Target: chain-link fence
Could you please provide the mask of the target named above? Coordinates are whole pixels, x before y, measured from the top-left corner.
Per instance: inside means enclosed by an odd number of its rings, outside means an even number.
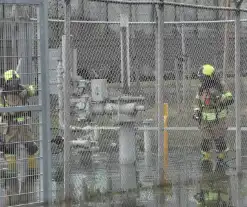
[[[1,134],[0,149],[1,159],[0,163],[1,185],[1,192],[0,205],[4,207],[7,206],[27,206],[35,204],[39,205],[47,202],[50,182],[49,180],[50,168],[49,141],[45,138],[50,137],[49,133],[50,123],[47,111],[49,111],[48,96],[47,92],[49,80],[46,76],[46,70],[48,71],[47,57],[48,43],[46,35],[47,34],[45,10],[44,5],[41,1],[36,0],[32,1],[14,1],[0,2],[0,6],[2,10],[0,21],[0,55],[1,79],[0,83],[1,93],[0,103],[1,123]],[[25,13],[15,13],[18,7],[25,9],[31,7],[39,8],[39,13],[36,14],[40,20],[31,21]]]
[[[165,5],[164,33],[157,29],[157,22],[125,22],[120,18],[121,22],[77,20],[86,18],[71,18],[70,27],[66,27],[64,20],[50,19],[48,23],[49,37],[49,50],[50,102],[52,157],[52,187],[53,203],[59,203],[64,199],[64,195],[76,202],[85,203],[89,201],[101,204],[116,202],[126,203],[127,206],[149,205],[151,200],[157,200],[153,195],[155,190],[149,187],[157,186],[158,168],[164,167],[168,181],[182,191],[183,183],[198,179],[202,182],[201,189],[209,184],[207,179],[201,179],[204,175],[201,168],[201,143],[208,131],[198,130],[198,121],[193,119],[193,105],[200,82],[197,76],[198,71],[203,64],[212,64],[220,77],[224,77],[230,91],[235,97],[235,52],[235,20],[224,21],[225,10],[180,7]],[[37,8],[25,8],[22,13],[29,15],[17,23],[11,19],[9,24],[4,20],[1,45],[1,68],[5,71],[16,66],[20,57],[24,58],[20,75],[25,84],[37,82],[39,61],[34,57],[38,57],[37,32]],[[229,171],[234,171],[236,154],[235,132],[236,120],[241,119],[241,126],[245,128],[245,58],[246,54],[245,45],[246,21],[241,21],[241,30],[237,31],[240,36],[240,77],[241,97],[240,101],[228,107],[227,122],[224,126],[230,128],[224,135],[225,129],[216,124],[211,124],[211,134],[205,138],[213,140],[223,133],[229,148],[228,156],[222,163],[227,165]],[[168,103],[168,135],[160,133],[160,124],[164,132],[163,122],[158,125],[157,118],[165,116],[166,110],[157,109],[164,103]],[[245,131],[242,131],[242,168],[245,168]],[[185,190],[187,202],[190,193],[196,194],[198,189],[191,185],[192,190]],[[51,18],[64,17],[64,13],[58,8],[55,15],[49,14]],[[159,160],[162,154],[169,161],[161,167]],[[182,206],[168,197],[164,199],[173,206]],[[162,66],[163,79],[160,83],[157,68]],[[215,143],[216,150],[212,150],[213,160],[217,160],[217,143]],[[236,117],[235,107],[241,107],[241,117]],[[174,14],[174,20],[181,22],[168,22],[172,10]],[[25,77],[24,73],[33,73],[32,81]],[[67,81],[68,69],[71,73],[69,85],[63,84]],[[64,104],[69,98],[70,108],[64,108]],[[153,8],[152,18],[156,16],[155,6],[147,5]],[[67,118],[71,129],[64,128]],[[235,17],[235,12],[231,11],[228,19]],[[164,137],[164,148],[160,140],[160,135]],[[162,38],[164,50],[158,44]],[[70,87],[70,95],[63,94]],[[195,19],[189,16],[193,13],[197,14]],[[137,9],[137,4],[132,7],[131,11]],[[207,19],[208,14],[212,14],[213,18]],[[185,12],[187,16],[183,17],[180,12]],[[224,185],[217,188],[231,188]],[[128,199],[126,199],[124,192],[128,192]],[[163,67],[160,58],[160,54],[164,62]],[[18,31],[20,37],[13,34]],[[162,98],[157,91],[162,91]],[[215,175],[208,174],[213,179]],[[136,19],[131,15],[131,20]],[[70,42],[67,38],[71,35]]]
[[[65,165],[70,168],[69,175],[70,189],[74,189],[72,197],[81,202],[90,199],[100,202],[95,196],[111,192],[112,200],[118,199],[117,192],[136,188],[144,192],[149,185],[156,185],[157,177],[157,166],[159,142],[157,136],[157,94],[158,87],[162,87],[163,97],[162,103],[168,103],[168,144],[168,165],[165,169],[168,173],[169,182],[174,183],[200,179],[201,142],[205,135],[198,128],[198,122],[193,119],[193,105],[200,82],[197,76],[198,71],[203,64],[212,64],[220,78],[224,78],[230,92],[235,96],[235,25],[234,20],[219,20],[224,18],[225,10],[210,10],[220,19],[206,22],[202,15],[194,21],[185,22],[180,18],[181,22],[165,22],[163,35],[164,47],[163,59],[164,83],[158,86],[157,81],[157,26],[155,22],[129,22],[127,28],[127,41],[123,41],[123,32],[121,23],[117,22],[70,20],[71,47],[77,51],[72,56],[72,73],[82,78],[81,85],[75,80],[77,89],[83,88],[80,101],[85,104],[84,109],[89,106],[88,110],[93,114],[89,119],[82,109],[79,113],[83,113],[83,118],[78,119],[78,111],[71,116],[72,133],[70,141],[72,145],[69,162]],[[130,122],[136,127],[132,135],[132,127],[124,121],[114,117],[114,101],[118,100],[118,107],[126,102],[120,102],[122,95],[130,97],[128,103],[135,100],[132,96],[141,96],[146,99],[140,102],[145,106],[145,111],[138,112]],[[234,105],[228,107],[227,123],[225,126],[229,128],[225,136],[229,150],[228,157],[224,162],[232,171],[235,167],[235,122],[236,118]],[[66,48],[66,41],[62,44],[62,37],[66,29],[63,21],[54,19],[49,21],[49,42],[50,48]],[[63,150],[53,156],[55,177],[57,200],[63,199],[58,195],[62,192],[63,182]],[[240,32],[241,38],[240,78],[241,94],[245,93],[245,38],[245,22],[242,20]],[[63,136],[59,120],[59,98],[54,92],[51,104],[52,111],[53,137]],[[124,51],[127,44],[128,63],[129,93],[124,95],[123,85]],[[129,168],[122,164],[123,150],[128,154],[136,155],[133,163],[129,163]],[[241,111],[241,127],[245,122],[245,100],[243,95],[240,103]],[[93,98],[95,80],[100,88],[98,93],[103,96],[99,101]],[[120,146],[127,143],[135,145],[135,154],[131,150]],[[135,141],[124,142],[122,137],[132,136]],[[72,88],[71,101],[76,102],[75,90]],[[127,202],[131,206],[135,206],[136,199]],[[167,12],[175,8],[171,6],[165,6]],[[194,8],[202,14],[206,9]],[[217,158],[216,150],[212,150],[213,158]],[[229,18],[233,18],[235,13],[229,11]],[[217,127],[215,135],[220,134],[221,129]],[[116,112],[124,119],[124,112]],[[245,143],[242,135],[242,150]],[[87,101],[89,96],[94,102]],[[242,167],[246,164],[243,158]],[[58,58],[62,63],[66,60]],[[126,133],[126,127],[131,133]],[[78,191],[84,191],[79,196]],[[106,86],[108,95],[105,94]],[[103,80],[107,79],[107,85]],[[241,155],[244,156],[244,149]],[[145,199],[140,202],[145,203]],[[73,105],[73,109],[77,108]]]

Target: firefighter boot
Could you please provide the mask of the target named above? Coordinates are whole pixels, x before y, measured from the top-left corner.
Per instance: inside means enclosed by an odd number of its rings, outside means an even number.
[[[212,142],[208,139],[203,139],[201,143],[201,153],[202,157],[201,162],[202,160],[201,165],[202,170],[204,173],[208,172],[212,172],[213,168],[213,165],[212,158],[210,150],[212,146]]]
[[[213,164],[211,154],[212,153],[208,152],[201,151],[202,156],[201,163],[201,168],[204,173],[208,173],[213,171]]]

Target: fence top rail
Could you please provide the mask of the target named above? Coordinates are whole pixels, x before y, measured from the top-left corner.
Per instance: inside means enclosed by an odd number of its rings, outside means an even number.
[[[121,127],[109,126],[89,126],[83,127],[71,126],[71,130],[76,131],[83,131],[100,130],[119,130],[120,128]],[[199,131],[199,128],[197,127],[167,127],[162,130],[173,131]],[[144,126],[146,127],[136,127],[136,130],[143,131],[147,130],[148,131],[155,131],[159,130],[159,128],[154,126],[155,127],[150,127]],[[228,127],[227,131],[236,131],[236,127],[230,126],[232,127]],[[241,131],[247,131],[247,127],[241,127]]]
[[[144,5],[151,4],[151,5],[156,4],[172,6],[177,6],[191,8],[203,9],[212,10],[221,10],[236,11],[240,11],[247,12],[247,9],[242,9],[230,7],[212,6],[200,5],[184,3],[171,2],[167,1],[158,1],[142,0],[138,1],[140,0],[89,0],[92,1],[97,2],[101,2],[117,4],[140,4]]]
[[[45,1],[43,0],[0,0],[0,4],[14,4],[29,5],[38,5],[43,3]]]
[[[164,22],[164,24],[169,25],[178,24],[176,25],[185,24],[211,24],[228,23],[233,23],[236,21],[234,20],[209,20],[207,21],[170,21]],[[71,23],[75,23],[92,24],[120,24],[120,22],[116,21],[95,21],[77,20],[71,20]],[[130,25],[139,24],[156,24],[156,22],[146,22],[142,21],[144,22],[129,22]],[[48,19],[49,22],[63,22],[66,20],[60,19]],[[30,18],[31,21],[37,21],[37,18]],[[239,21],[243,22],[247,22],[247,19],[242,19]],[[0,22],[6,22],[6,20],[0,20]],[[12,22],[11,20],[7,20],[7,21]],[[16,22],[18,22],[17,20]]]

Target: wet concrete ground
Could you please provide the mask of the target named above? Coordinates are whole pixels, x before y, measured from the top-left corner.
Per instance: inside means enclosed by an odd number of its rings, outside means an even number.
[[[198,206],[194,197],[202,189],[218,189],[228,196],[232,206],[247,206],[247,173],[240,176],[234,176],[235,152],[228,152],[229,166],[225,172],[217,173],[202,173],[200,166],[200,152],[190,149],[183,149],[183,151],[175,150],[169,154],[169,160],[168,177],[172,184],[171,187],[164,188],[151,188],[156,182],[157,175],[156,170],[155,155],[152,156],[152,165],[148,169],[145,165],[143,154],[139,154],[136,166],[119,166],[117,153],[108,154],[101,154],[97,156],[91,166],[87,165],[83,166],[79,165],[79,161],[74,159],[74,167],[72,167],[71,175],[73,202],[69,204],[64,204],[64,206],[73,206],[77,207],[86,206],[108,206],[112,207],[137,206],[153,206],[190,207]],[[139,191],[130,193],[117,193],[122,188],[127,186],[120,183],[123,182],[131,187],[136,179],[138,180]],[[83,191],[83,179],[87,184],[89,194],[95,194],[90,201],[82,202],[81,194]],[[55,200],[61,200],[62,196],[62,183],[58,183],[54,182],[53,186],[56,191],[53,195]],[[106,193],[108,191],[113,192],[103,196],[95,196],[97,195]],[[126,179],[123,178],[123,172],[125,172],[128,178]],[[61,206],[63,204],[59,204],[54,204],[54,206]],[[247,162],[242,165],[246,166]]]
[[[156,170],[156,156],[154,153],[151,158],[151,165],[147,168],[143,153],[139,154],[136,166],[120,166],[118,163],[118,153],[116,152],[109,154],[103,153],[95,155],[92,163],[81,163],[78,155],[72,156],[71,173],[71,189],[72,201],[69,203],[60,203],[63,197],[62,168],[61,162],[63,157],[56,154],[53,158],[53,176],[57,178],[53,183],[53,207],[65,206],[68,207],[87,207],[91,206],[98,207],[127,207],[143,206],[147,207],[151,206],[158,207],[164,206],[173,207],[197,207],[195,196],[202,190],[209,190],[216,189],[223,194],[228,196],[232,206],[240,207],[247,206],[247,171],[240,176],[234,175],[235,156],[235,152],[229,152],[227,160],[229,166],[225,172],[221,171],[221,173],[203,172],[200,166],[200,153],[196,150],[188,148],[183,150],[173,149],[169,154],[168,179],[173,184],[165,188],[151,187],[155,186],[157,175]],[[135,180],[138,180],[137,184],[140,190],[127,193],[118,192],[123,188],[135,185]],[[91,195],[86,199],[82,197],[85,183],[87,184],[87,195]],[[243,159],[243,166],[247,166],[247,160]]]

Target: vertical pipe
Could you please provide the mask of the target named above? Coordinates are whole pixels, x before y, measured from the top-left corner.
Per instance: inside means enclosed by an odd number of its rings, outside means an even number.
[[[178,65],[178,61],[179,60],[175,59],[175,64],[174,62],[175,66],[175,76],[176,90],[176,99],[178,112],[180,112],[180,103],[179,88],[179,80]]]
[[[3,54],[4,58],[3,56],[4,67],[4,71],[8,70],[7,69],[7,23],[4,22],[3,25]],[[5,11],[6,13],[5,8],[7,7],[3,7],[3,18],[7,18],[5,16]]]
[[[164,167],[165,173],[164,171],[165,181],[167,181],[168,177],[168,172],[167,174],[168,170],[168,132],[166,129],[164,132]],[[168,126],[168,105],[166,102],[164,105],[164,128],[167,128]]]
[[[26,76],[27,80],[27,84],[33,84],[33,79],[32,68],[33,70],[32,65],[32,47],[33,47],[32,43],[32,39],[33,25],[31,21],[26,24],[27,28],[27,48],[26,46],[27,52],[27,72]]]
[[[183,95],[182,106],[187,108],[186,105],[186,97],[187,87],[188,89],[186,82],[187,82],[186,79],[186,63],[185,59],[186,53],[185,43],[185,39],[184,24],[182,24],[181,27],[181,39],[182,43],[181,41],[182,53],[182,71],[183,83],[182,81],[183,87]],[[180,21],[184,21],[184,9],[185,8],[181,7],[182,11],[180,11]],[[187,113],[187,110],[186,111]]]
[[[240,29],[241,25],[240,18],[240,12],[241,11],[237,10],[235,16],[235,104],[236,132],[236,172],[238,175],[241,171],[241,122],[240,99]]]
[[[77,71],[77,49],[70,49],[72,50],[73,58],[72,65],[73,63],[72,72],[72,80],[76,80],[78,76]]]
[[[58,63],[57,70],[57,74],[58,90],[58,99],[59,115],[59,126],[61,135],[63,136],[64,124],[64,101],[63,84],[64,80],[63,77],[64,73],[64,69],[62,65],[62,60],[59,60]]]
[[[136,160],[136,145],[135,132],[134,123],[123,122],[118,125],[120,125],[119,136],[119,160],[121,171],[121,176],[120,174],[121,180],[121,188],[123,191],[127,191],[131,189],[137,189],[136,170],[135,164]]]
[[[158,24],[157,47],[158,51],[157,64],[157,74],[158,78],[157,83],[157,90],[158,108],[157,112],[158,114],[158,118],[157,122],[158,126],[158,176],[159,182],[158,180],[158,185],[164,185],[164,119],[163,114],[164,116],[163,97],[163,93],[164,81],[163,77],[164,69],[164,4],[160,4],[156,6],[158,7],[158,9],[157,13],[158,19]]]
[[[12,54],[13,58],[12,63],[13,63],[12,68],[15,68],[17,65],[17,55],[16,40],[16,23],[14,20],[11,24],[11,34],[12,38],[11,36],[12,42],[11,41],[12,45]]]
[[[22,20],[20,20],[20,23],[18,25],[18,54],[19,58],[22,58],[22,63],[19,68],[19,72],[22,82],[22,84],[27,84],[26,79],[26,74],[25,76],[27,65],[27,61],[26,44],[26,40],[25,22]]]
[[[228,51],[229,45],[228,47],[229,43],[229,24],[227,21],[225,24],[224,42],[224,49],[223,66],[223,80],[225,83],[226,73],[226,69],[228,65],[228,61],[229,49]],[[230,11],[226,10],[228,11],[225,11],[226,15],[226,20],[229,20]],[[226,7],[230,7],[230,0],[226,0]]]
[[[128,41],[128,24],[129,26],[128,20],[129,22],[128,17],[125,13],[125,11],[123,11],[120,16],[120,30],[121,48],[121,74],[122,90],[123,94],[128,94],[129,92],[129,62]]]
[[[43,168],[43,199],[46,204],[51,205],[52,201],[52,189],[51,182],[52,184],[51,171],[51,147],[50,143],[51,137],[50,127],[51,125],[49,112],[50,112],[49,86],[49,82],[48,73],[49,75],[48,67],[49,69],[48,62],[48,1],[46,0],[40,6],[39,18],[40,28],[40,56],[40,62],[41,82],[40,80],[41,86],[41,92],[42,114],[42,140],[41,144],[42,148],[40,156],[43,156],[43,164],[42,162]]]
[[[136,145],[135,134],[134,123],[130,123],[127,122],[119,124],[120,125],[119,136],[119,148],[120,146],[119,153],[119,161],[121,165],[130,164],[134,164],[136,160]]]
[[[144,129],[144,153],[145,169],[145,177],[149,178],[150,177],[152,176],[152,143],[154,143],[153,137],[150,135],[152,135],[152,131],[147,129]],[[147,127],[151,127],[153,125],[153,121],[152,119],[148,119],[143,122],[144,128]]]
[[[71,66],[70,62],[71,58],[70,33],[70,29],[71,9],[71,5],[70,1],[66,1],[65,4],[65,24],[64,28],[65,40],[65,54],[64,83],[64,200],[67,201],[70,199],[70,168],[69,170],[70,147],[69,142],[71,137],[70,122],[70,85],[71,75],[70,70]]]

